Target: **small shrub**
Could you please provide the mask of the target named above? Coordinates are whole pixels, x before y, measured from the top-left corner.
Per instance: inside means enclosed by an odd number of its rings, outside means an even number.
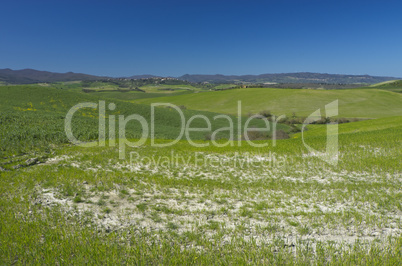
[[[120,193],[125,195],[129,195],[129,192],[127,190],[123,189],[119,191],[121,192]]]
[[[142,204],[139,204],[136,206],[139,210],[143,212],[147,209],[147,205],[144,203],[140,203]]]
[[[275,134],[271,137],[273,138],[278,139],[289,139],[289,135],[284,131],[282,130],[276,130]]]
[[[272,116],[272,114],[270,110],[264,110],[260,112],[259,115],[263,116],[267,118],[273,117]]]
[[[300,225],[299,222],[290,220],[287,221],[290,226],[296,227]]]
[[[178,229],[180,227],[178,225],[172,222],[170,222],[167,224],[167,228],[168,228],[172,230]]]
[[[316,121],[312,122],[312,124],[326,124],[331,121],[329,120],[331,119],[324,117],[320,117],[322,118]]]
[[[253,217],[253,211],[247,208],[245,208],[241,210],[239,214],[241,215],[239,216],[251,218]]]
[[[306,235],[310,234],[311,230],[310,229],[307,225],[303,226],[298,226],[297,231],[302,235]]]
[[[288,124],[288,122],[289,118],[285,116],[285,117],[282,118],[277,121],[277,122],[282,123]]]
[[[106,201],[102,199],[99,199],[98,203],[97,201],[97,205],[101,206],[105,206],[106,205]]]
[[[208,221],[209,225],[208,223],[208,228],[212,230],[218,230],[220,227],[220,223],[216,221]]]
[[[73,200],[74,203],[79,203],[84,202],[80,196],[76,196]]]
[[[106,207],[102,210],[102,212],[107,213],[107,214],[112,212],[112,210],[110,208]]]
[[[346,118],[338,118],[337,121],[339,124],[345,123],[349,123],[350,121]]]
[[[269,137],[266,133],[259,131],[255,131],[251,129],[249,130],[248,130],[246,134],[247,134],[248,140],[262,140],[269,139]],[[244,134],[242,137],[243,140],[246,140],[246,136]]]
[[[159,223],[163,221],[161,217],[159,216],[157,212],[152,212],[151,214],[151,218],[155,223]]]
[[[301,132],[301,129],[297,127],[292,125],[291,128],[290,133],[296,133]]]

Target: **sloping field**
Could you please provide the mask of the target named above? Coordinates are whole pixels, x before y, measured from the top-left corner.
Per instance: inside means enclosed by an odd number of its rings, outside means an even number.
[[[380,88],[385,87],[402,87],[402,80],[389,80],[391,81],[387,81],[379,83],[374,84],[369,87],[376,87]]]
[[[137,264],[244,264],[248,263],[275,264],[338,264],[342,265],[379,264],[398,265],[401,259],[402,238],[401,149],[400,133],[402,129],[401,118],[376,119],[378,130],[362,122],[339,125],[341,134],[338,166],[332,166],[307,153],[300,138],[278,140],[276,146],[269,140],[267,148],[255,148],[244,143],[240,146],[195,148],[184,141],[172,147],[156,148],[147,143],[140,147],[131,148],[126,151],[135,153],[134,159],[119,160],[117,147],[62,147],[43,163],[10,171],[1,172],[0,186],[1,228],[1,259],[5,264],[34,262],[44,264],[81,264],[90,263]],[[325,147],[325,134],[306,138],[307,143]],[[347,135],[353,125],[362,131]]]
[[[273,114],[278,115],[286,114],[289,117],[294,111],[297,116],[307,116],[319,108],[324,108],[325,104],[329,103],[335,100],[339,100],[339,117],[374,118],[402,115],[402,95],[397,93],[376,89],[325,90],[285,89],[255,88],[248,88],[246,89],[241,89],[213,92],[207,92],[177,96],[143,99],[134,101],[138,103],[167,102],[180,105],[185,105],[188,109],[201,110],[206,110],[224,113],[235,114],[237,109],[237,101],[242,101],[242,111],[244,115],[251,113],[255,113],[265,110],[270,110]]]
[[[350,136],[356,133],[368,132],[375,131],[379,131],[385,129],[394,129],[402,127],[402,116],[397,116],[395,117],[389,117],[371,120],[368,120],[350,123],[344,124],[339,125],[339,130],[338,132],[341,136],[346,134]],[[326,136],[327,125],[307,125],[308,130],[304,132],[305,136]],[[296,133],[294,136],[296,137],[301,136],[301,133]]]
[[[150,105],[135,104],[115,99],[104,98],[94,95],[48,87],[24,85],[25,86],[0,86],[0,145],[0,157],[24,153],[30,153],[34,150],[48,149],[49,145],[53,145],[69,143],[65,133],[65,118],[69,110],[77,104],[89,102],[97,104],[101,101],[105,101],[105,129],[109,134],[109,116],[114,116],[116,122],[114,133],[118,138],[119,130],[119,116],[126,118],[131,115],[138,115],[144,118],[148,126],[148,137],[151,137],[151,109]],[[159,139],[177,139],[182,129],[182,122],[179,112],[171,108],[155,107],[154,121],[155,131],[154,138]],[[75,114],[72,123],[72,129],[77,139],[81,141],[97,140],[99,129],[99,109],[89,108],[82,108]],[[213,119],[218,113],[188,110],[181,110],[186,123],[193,115],[204,115],[211,124],[211,132],[227,126],[232,122],[234,128],[238,128],[238,117],[230,116],[231,121],[224,119]],[[142,125],[134,120],[126,124],[126,138],[140,138],[144,131]],[[202,119],[194,119],[191,124],[191,128],[206,128],[206,121]],[[189,133],[192,139],[203,140],[209,132],[194,132]],[[265,125],[262,121],[253,119],[249,126],[261,127]],[[216,136],[220,138],[231,138],[227,131],[222,131]],[[278,124],[277,129],[288,130],[290,126]],[[108,110],[110,103],[115,104],[115,110]],[[246,119],[241,121],[244,123]]]
[[[308,125],[304,136],[295,133],[290,139],[253,141],[266,147],[256,147],[244,141],[229,141],[223,138],[216,143],[200,138],[194,142],[208,146],[198,148],[183,140],[170,147],[155,147],[149,139],[140,145],[124,148],[125,159],[120,159],[120,146],[83,147],[68,145],[63,129],[63,123],[67,109],[79,102],[97,102],[102,98],[51,88],[32,86],[12,86],[0,88],[0,117],[0,264],[42,264],[49,265],[72,264],[166,264],[170,265],[205,264],[241,265],[245,264],[306,265],[333,265],[380,264],[399,265],[402,258],[402,170],[400,164],[402,157],[402,116],[384,117],[389,112],[386,103],[398,111],[399,94],[374,89],[346,91],[350,98],[340,98],[341,116],[346,106],[353,118],[365,104],[371,105],[378,119],[361,121],[339,125],[339,153],[326,161],[316,155],[326,150],[328,125]],[[222,99],[221,110],[235,111],[239,92],[245,99],[244,107],[251,108],[258,103],[258,93],[273,93],[270,101],[286,104],[288,108],[302,108],[295,113],[305,114],[342,96],[341,91],[246,89],[212,93],[194,94],[207,102],[191,102],[212,109],[219,109],[212,96],[231,95],[229,103]],[[77,112],[74,131],[84,142],[97,139],[99,115],[95,109]],[[179,130],[178,118],[171,109],[163,108],[158,111],[157,125],[162,138],[155,141],[159,144],[168,142]],[[116,108],[109,116],[140,114],[149,119],[149,106],[115,100]],[[185,110],[186,118],[195,114],[203,114],[212,120],[215,113]],[[314,108],[295,99],[310,96]],[[139,131],[135,124],[127,127],[134,138]],[[319,152],[308,152],[305,143]],[[219,122],[212,126],[218,128],[228,126]],[[287,98],[294,103],[287,103],[283,93],[288,93]]]
[[[395,92],[402,93],[402,80],[390,80],[392,81],[388,81],[371,85],[370,88],[375,88],[392,91]]]

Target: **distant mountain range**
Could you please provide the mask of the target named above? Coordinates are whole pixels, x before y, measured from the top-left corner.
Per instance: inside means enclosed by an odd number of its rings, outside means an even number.
[[[126,78],[133,79],[141,79],[152,78],[156,78],[161,76],[157,76],[148,74],[143,74],[145,75],[134,75]]]
[[[362,83],[371,84],[398,79],[394,77],[387,77],[363,75],[351,75],[331,74],[327,74],[304,72],[298,73],[265,74],[257,75],[243,75],[239,76],[233,75],[225,76],[227,75],[191,75],[187,74],[180,77],[178,79],[194,82],[226,83],[246,82],[253,83],[315,83],[338,84],[349,84]]]
[[[90,75],[78,73],[69,72],[65,73],[57,73],[45,71],[40,71],[32,69],[14,70],[6,68],[8,69],[0,69],[0,81],[7,83],[14,84],[24,84],[46,82],[71,81],[82,80],[90,80],[99,79],[103,77],[101,77]]]
[[[265,74],[257,75],[217,75],[187,74],[176,78],[178,79],[196,83],[200,82],[219,83],[314,83],[337,84],[353,84],[357,83],[372,84],[378,83],[391,80],[400,79],[393,77],[374,76],[366,75],[353,75],[327,74],[304,72],[298,73]],[[71,81],[80,80],[96,80],[109,78],[113,77],[104,77],[71,72],[65,73],[57,73],[45,71],[40,71],[32,69],[14,70],[6,68],[8,69],[0,69],[0,82],[12,84],[22,84],[46,82]],[[126,78],[132,79],[151,78],[161,77],[159,76],[147,75],[137,75]]]

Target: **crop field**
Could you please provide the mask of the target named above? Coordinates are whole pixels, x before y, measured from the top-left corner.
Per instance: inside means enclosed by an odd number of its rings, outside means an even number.
[[[64,119],[70,108],[79,103],[86,102],[92,102],[97,104],[102,100],[107,104],[114,103],[117,110],[104,112],[106,123],[110,115],[117,117],[121,115],[125,117],[134,114],[141,115],[146,121],[150,122],[151,109],[149,105],[134,104],[114,99],[103,98],[92,94],[83,94],[50,87],[36,86],[2,86],[0,90],[0,94],[4,97],[0,98],[0,157],[43,151],[54,145],[69,143],[64,131]],[[159,139],[174,139],[179,136],[181,123],[180,115],[177,111],[163,106],[155,109],[155,137]],[[97,109],[85,108],[78,111],[73,120],[72,126],[76,137],[81,141],[93,140],[98,138],[98,129],[99,113]],[[211,131],[228,126],[228,121],[212,119],[217,113],[181,110],[186,120],[195,115],[205,115],[211,122]],[[134,121],[127,124],[126,133],[126,138],[140,138],[142,133],[142,127]],[[191,132],[192,139],[205,139],[206,132]],[[265,123],[254,119],[249,126],[261,127]],[[205,127],[205,122],[197,120],[191,124],[195,127]],[[289,126],[278,124],[278,130],[289,131]],[[232,125],[237,128],[238,120],[235,116],[231,116]],[[229,138],[226,132],[222,132],[217,138]],[[116,127],[115,136],[119,134]]]
[[[375,88],[392,91],[395,92],[402,93],[402,81],[400,80],[392,80],[390,81],[384,82],[376,84],[371,85],[370,88]]]
[[[91,95],[103,98],[116,99],[128,101],[133,100],[147,98],[154,98],[166,96],[176,96],[191,93],[204,91],[206,90],[205,86],[198,85],[179,81],[172,81],[168,84],[158,80],[154,81],[130,81],[124,80],[117,82],[110,82],[106,81],[81,82],[77,81],[73,82],[66,82],[44,83],[38,85],[49,87],[84,93],[90,93]],[[232,84],[225,84],[221,85],[211,85],[207,88],[221,89],[236,86]],[[169,84],[171,83],[179,83],[177,84]]]
[[[102,98],[107,99],[114,99],[126,101],[134,101],[132,100],[151,98],[164,97],[167,95],[172,96],[176,96],[185,94],[192,93],[192,92],[188,90],[176,89],[172,90],[174,91],[166,91],[164,90],[151,92],[147,91],[143,92],[137,91],[128,91],[128,90],[121,92],[123,91],[113,90],[102,90],[104,91],[93,90],[92,89],[90,93],[86,93],[88,94]],[[143,90],[143,88],[140,89]]]
[[[199,110],[205,110],[223,113],[234,114],[236,109],[238,100],[242,100],[244,115],[248,112],[257,113],[263,110],[270,110],[273,114],[280,115],[284,114],[290,116],[294,113],[299,116],[306,116],[313,112],[318,108],[322,108],[324,104],[335,100],[339,100],[339,112],[341,117],[358,118],[376,118],[401,115],[402,111],[402,94],[373,88],[367,89],[331,90],[285,89],[255,88],[248,88],[223,91],[206,92],[200,93],[158,98],[157,102],[167,102],[179,105],[185,105],[188,109]],[[157,99],[141,99],[133,101],[137,103],[148,103],[155,102]]]
[[[139,99],[152,98],[163,97],[167,95],[171,96],[175,96],[192,93],[195,91],[200,91],[199,89],[193,88],[168,85],[164,85],[162,86],[145,86],[140,88],[144,92],[136,91],[127,91],[123,93],[115,89],[113,90],[105,90],[103,91],[94,89],[91,94],[99,97],[129,101]]]
[[[73,132],[86,145],[76,146],[69,143],[64,131],[64,118],[70,108],[80,102],[98,102],[102,100],[115,103],[116,109],[108,112],[106,116],[140,114],[149,122],[150,105],[132,103],[76,91],[44,86],[1,86],[0,144],[0,264],[7,264],[218,264],[319,264],[332,265],[379,264],[398,265],[402,258],[402,123],[400,94],[379,89],[330,91],[270,89],[247,89],[191,94],[138,101],[142,103],[158,102],[162,99],[178,105],[184,105],[183,112],[186,119],[201,114],[213,121],[212,130],[229,126],[212,118],[220,113],[229,113],[238,128],[234,103],[242,99],[242,114],[269,109],[274,113],[306,115],[339,97],[339,116],[350,117],[378,118],[338,125],[339,151],[335,165],[322,160],[307,150],[305,144],[321,152],[325,151],[329,125],[309,125],[304,133],[290,131],[290,126],[278,124],[278,128],[291,134],[288,139],[246,141],[233,139],[223,133],[215,144],[200,132],[194,132],[193,138],[198,147],[182,139],[172,146],[158,147],[151,143],[166,144],[177,136],[179,124],[174,111],[164,107],[157,109],[157,140],[148,139],[140,145],[124,148],[125,159],[119,159],[120,147],[107,139],[103,146],[88,147],[98,139],[99,114],[96,109],[83,109],[75,116]],[[132,142],[138,141],[140,131],[136,123],[126,126],[131,133],[125,136]],[[303,97],[311,97],[311,102],[295,103]],[[262,127],[262,120],[255,120],[253,126]],[[194,126],[203,127],[202,123],[194,121]]]

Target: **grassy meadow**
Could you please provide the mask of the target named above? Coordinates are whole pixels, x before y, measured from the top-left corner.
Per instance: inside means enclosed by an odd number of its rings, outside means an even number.
[[[77,92],[85,94],[89,94],[103,98],[107,98],[123,100],[127,101],[146,98],[152,98],[168,96],[174,96],[197,92],[205,91],[208,88],[214,88],[219,89],[233,86],[231,84],[221,85],[211,85],[207,87],[181,81],[162,81],[159,79],[138,81],[134,82],[123,79],[118,81],[113,82],[106,80],[101,81],[83,82],[78,81],[72,82],[66,82],[44,83],[40,84],[41,86],[50,87]]]
[[[203,92],[137,100],[100,93],[84,93],[72,82],[70,90],[49,85],[0,86],[0,264],[78,264],[202,264],[245,264],[390,265],[398,265],[402,260],[402,95],[378,88],[345,90],[303,90],[252,88],[212,92]],[[230,139],[226,132],[222,132],[216,146],[203,132],[193,132],[193,140],[205,147],[196,147],[183,139],[173,146],[155,147],[149,138],[143,145],[125,148],[125,159],[119,159],[119,146],[107,141],[104,146],[82,147],[71,145],[64,133],[64,118],[70,108],[80,102],[97,102],[116,103],[116,109],[107,113],[107,120],[112,116],[138,114],[150,122],[150,103],[167,102],[182,106],[186,120],[195,115],[203,114],[212,121],[212,131],[229,125],[212,117],[221,114],[231,114],[236,129],[238,125],[236,114],[237,101],[242,100],[243,123],[247,114],[269,109],[272,113],[305,116],[339,98],[339,117],[372,119],[339,125],[339,151],[337,165],[328,164],[307,151],[302,141],[320,151],[325,151],[328,125],[307,125],[307,132],[291,132],[292,126],[279,124],[278,128],[291,135],[288,139],[252,141],[264,147],[256,147],[244,140]],[[156,144],[166,144],[176,137],[180,129],[180,122],[174,110],[162,107],[156,109]],[[78,111],[73,120],[73,133],[83,142],[97,141],[99,112],[88,108]],[[142,131],[137,123],[127,124],[127,139],[137,141]],[[254,120],[252,126],[262,127],[262,120]],[[205,127],[204,123],[194,120],[194,127]],[[112,92],[121,95],[139,92]]]
[[[3,97],[0,102],[0,139],[1,143],[0,157],[29,153],[35,150],[39,152],[44,149],[48,150],[50,146],[69,143],[64,131],[64,119],[70,108],[79,103],[88,102],[99,103],[102,99],[107,104],[112,103],[116,104],[116,110],[105,112],[106,128],[108,128],[108,116],[114,114],[116,121],[121,114],[125,117],[134,114],[141,115],[150,124],[151,109],[149,105],[135,104],[115,99],[104,98],[91,94],[83,94],[51,87],[33,86],[0,86],[0,93]],[[181,125],[180,114],[175,110],[164,107],[156,107],[155,112],[155,137],[159,139],[175,139],[180,135]],[[80,110],[74,116],[72,124],[74,135],[81,141],[90,141],[98,138],[98,129],[99,113],[97,109],[85,108]],[[205,115],[211,122],[211,132],[218,128],[227,127],[229,124],[227,120],[220,119],[214,120],[213,117],[220,114],[214,113],[189,110],[182,110],[186,121],[194,115]],[[142,126],[134,121],[127,124],[126,138],[140,138],[142,133]],[[204,139],[209,132],[192,132],[190,136],[194,139]],[[207,127],[203,120],[194,120],[190,126],[201,128]],[[252,120],[250,126],[260,127],[264,125],[263,121]],[[226,131],[218,134],[218,138],[230,138]],[[236,116],[231,116],[234,127],[237,128],[238,120]],[[278,129],[289,130],[287,125],[278,125]],[[114,135],[118,136],[119,133],[117,127]]]
[[[294,112],[298,116],[306,116],[330,102],[335,100],[339,100],[339,114],[341,117],[356,118],[377,118],[402,115],[402,94],[373,88],[369,89],[329,90],[287,89],[255,88],[248,88],[244,89],[237,89],[222,91],[214,91],[176,96],[134,100],[137,103],[168,102],[178,105],[185,105],[188,109],[210,111],[231,114],[236,113],[237,101],[242,100],[244,116],[248,113],[257,113],[264,110],[270,110],[273,114],[278,115],[284,114],[290,117]]]
[[[395,92],[402,93],[402,81],[400,80],[390,80],[392,81],[388,81],[371,85],[370,88],[375,88],[392,91]]]

